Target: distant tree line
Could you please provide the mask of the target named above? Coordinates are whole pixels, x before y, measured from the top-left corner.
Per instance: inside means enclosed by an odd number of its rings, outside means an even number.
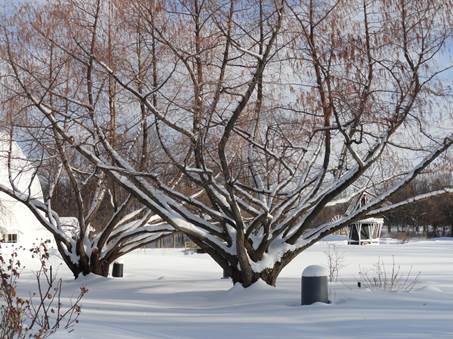
[[[386,225],[390,234],[396,232],[404,232],[409,235],[433,237],[434,236],[453,236],[453,194],[448,193],[438,196],[434,196],[427,199],[409,204],[388,212],[384,216]],[[452,173],[444,173],[442,174],[421,176],[414,181],[404,189],[400,191],[395,199],[403,200],[415,194],[421,194],[426,193],[432,190],[437,190],[452,184]]]
[[[403,232],[408,236],[434,237],[439,236],[453,236],[453,193],[446,193],[439,196],[435,196],[403,206],[383,214],[387,234],[394,236]],[[427,174],[419,177],[396,195],[392,203],[405,200],[412,196],[422,194],[441,189],[450,185],[453,180],[451,173],[443,173],[439,174]],[[67,180],[60,180],[55,188],[57,198],[53,203],[55,210],[62,216],[74,216],[77,212],[73,202],[75,198]],[[324,222],[333,219],[347,210],[349,204],[340,204],[326,208],[315,222]],[[169,236],[153,246],[163,247],[180,247],[184,245],[184,239],[177,236]],[[102,215],[108,216],[111,212],[112,206],[105,201],[101,208],[104,212],[99,214],[94,222],[95,226],[104,222]],[[94,185],[87,185],[85,193],[88,202],[94,190]],[[44,193],[48,190],[47,180],[41,177]],[[118,194],[125,194],[120,189]],[[47,171],[42,175],[52,173]]]

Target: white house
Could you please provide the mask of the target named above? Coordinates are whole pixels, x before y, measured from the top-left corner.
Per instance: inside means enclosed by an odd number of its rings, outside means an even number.
[[[29,245],[41,239],[46,239],[50,237],[50,233],[42,226],[33,214],[25,205],[6,194],[0,191],[0,242],[18,242],[21,244]],[[27,194],[34,198],[42,199],[42,194],[40,182],[30,161],[29,162],[16,142],[10,142],[9,136],[0,132],[0,184],[10,188],[15,187],[23,193]]]

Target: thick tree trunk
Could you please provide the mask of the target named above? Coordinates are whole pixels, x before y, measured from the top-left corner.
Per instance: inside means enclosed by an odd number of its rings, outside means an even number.
[[[71,271],[73,274],[74,275],[74,279],[77,279],[79,276],[81,272],[79,268],[78,270],[78,265],[77,267],[73,266],[69,268],[71,269]]]
[[[257,273],[253,272],[251,275],[250,273],[246,274],[238,269],[233,270],[229,269],[230,270],[225,270],[226,274],[231,278],[234,284],[239,283],[245,288],[251,286],[259,280],[261,280],[268,284],[268,285],[275,286],[278,275],[278,271],[274,269],[267,269],[261,272]]]
[[[226,275],[231,278],[234,284],[239,283],[244,287],[248,287],[260,280],[264,281],[267,284],[275,287],[277,279],[282,269],[300,252],[298,251],[296,252],[289,252],[280,259],[282,260],[275,263],[272,268],[267,268],[260,272],[253,272],[253,271],[245,273],[237,268],[237,264],[230,264],[230,263],[226,266],[219,263],[222,267]]]
[[[74,265],[70,267],[71,270],[76,280],[78,278],[80,274],[84,275],[85,276],[89,274],[94,274],[99,275],[104,277],[108,277],[110,265],[108,262],[102,261],[90,262],[90,264],[89,265],[85,265],[83,260],[79,265]]]
[[[93,250],[91,257],[86,256],[81,256],[78,264],[72,263],[71,259],[65,253],[60,251],[60,253],[75,277],[76,280],[79,276],[81,274],[85,276],[91,273],[105,277],[108,277],[109,272],[110,262],[103,260],[99,260],[98,251]]]
[[[105,277],[108,277],[109,271],[110,266],[108,262],[103,261],[99,261],[96,263],[92,264],[92,268],[91,273]]]
[[[271,286],[276,286],[276,282],[278,277],[280,273],[283,269],[287,265],[298,255],[312,245],[315,242],[313,242],[303,247],[298,249],[295,251],[289,251],[284,254],[280,259],[273,264],[272,268],[267,268],[260,272],[253,272],[251,280],[244,280],[248,276],[241,272],[240,270],[236,269],[237,265],[230,265],[227,267],[222,266],[227,274],[232,279],[233,283],[240,283],[244,287],[248,287],[261,280]]]
[[[107,277],[109,273],[110,262],[109,261],[100,259],[99,251],[98,251],[96,247],[92,252],[91,254],[89,271],[94,274],[102,276]]]

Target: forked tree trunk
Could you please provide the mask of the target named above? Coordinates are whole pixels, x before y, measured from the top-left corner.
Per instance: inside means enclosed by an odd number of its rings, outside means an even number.
[[[224,269],[225,274],[232,279],[233,284],[239,283],[244,287],[248,287],[260,280],[264,281],[267,284],[275,287],[277,279],[281,270],[284,266],[282,267],[280,263],[276,263],[273,268],[269,268],[264,270],[260,272],[254,272],[246,274],[242,271],[237,269],[230,266]]]
[[[80,261],[78,265],[71,265],[70,268],[74,276],[76,280],[81,274],[85,276],[89,274],[94,274],[105,277],[108,277],[110,265],[110,263],[103,261],[92,261],[88,263],[85,261]]]
[[[276,282],[279,275],[283,268],[292,261],[292,259],[300,253],[307,248],[303,248],[293,252],[287,252],[279,261],[275,262],[272,268],[267,268],[260,272],[252,272],[254,271],[245,272],[239,269],[238,268],[237,262],[231,262],[217,261],[218,264],[223,268],[225,275],[232,279],[233,284],[239,283],[244,287],[248,287],[260,280],[271,286],[276,286]]]
[[[90,258],[86,255],[81,255],[79,259],[78,263],[73,263],[70,257],[64,252],[60,251],[61,256],[66,263],[68,267],[71,270],[76,280],[81,274],[85,276],[91,273],[105,277],[108,277],[109,272],[110,262],[103,260],[99,260],[97,253],[94,250]]]
[[[197,239],[189,237],[198,245],[202,248],[222,267],[225,276],[227,276],[232,279],[233,284],[240,283],[244,288],[251,286],[259,280],[263,281],[267,284],[275,287],[277,279],[282,270],[298,255],[316,242],[313,241],[306,245],[293,251],[288,251],[280,257],[278,261],[274,262],[273,266],[265,269],[260,272],[255,272],[251,270],[246,272],[240,267],[237,256],[227,255],[215,252],[213,249]]]
[[[248,287],[260,280],[264,281],[267,285],[275,286],[276,282],[279,272],[275,269],[266,269],[261,272],[252,274],[252,279],[245,280],[243,272],[236,270],[232,271],[230,276],[234,284],[239,283],[244,287]]]

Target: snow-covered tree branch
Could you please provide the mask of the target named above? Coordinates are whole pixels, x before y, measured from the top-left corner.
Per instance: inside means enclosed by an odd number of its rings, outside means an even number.
[[[4,30],[3,49],[11,83],[8,89],[29,114],[43,122],[37,129],[52,131],[51,139],[65,146],[58,153],[71,183],[71,167],[64,162],[65,149],[84,159],[95,174],[147,207],[139,212],[159,219],[156,225],[135,227],[129,222],[111,221],[105,225],[108,235],[95,240],[107,250],[116,246],[117,237],[123,237],[125,249],[135,248],[132,239],[147,239],[141,231],[164,232],[172,228],[183,232],[210,255],[234,281],[249,286],[260,279],[274,285],[281,270],[297,255],[323,237],[353,222],[442,192],[416,196],[401,202],[393,201],[394,196],[417,176],[444,159],[453,141],[451,118],[448,114],[449,94],[443,87],[440,75],[451,65],[438,65],[449,31],[450,13],[444,1],[335,1],[302,3],[289,1],[218,2],[214,1],[110,1],[108,6],[102,1],[65,0],[58,4],[49,3],[35,10],[30,18],[17,15]],[[373,200],[332,222],[319,217],[327,207],[361,194],[364,190],[373,191]],[[84,208],[87,220],[97,205],[95,198],[90,207]],[[80,219],[80,234],[84,237],[88,227]],[[96,198],[106,193],[95,191]]]

